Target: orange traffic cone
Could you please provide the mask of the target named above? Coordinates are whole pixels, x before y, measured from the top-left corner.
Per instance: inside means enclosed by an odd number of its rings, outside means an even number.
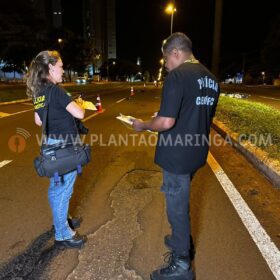
[[[98,94],[96,103],[97,111],[98,112],[103,112],[101,101],[100,97]]]
[[[131,87],[131,91],[130,96],[131,96],[135,95],[133,87]]]

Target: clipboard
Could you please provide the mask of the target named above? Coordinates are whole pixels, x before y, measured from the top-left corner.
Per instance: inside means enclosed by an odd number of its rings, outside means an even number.
[[[132,127],[133,121],[137,118],[130,116],[124,115],[120,113],[119,116],[116,117],[116,119],[120,120],[122,122],[127,126],[128,124],[128,128],[132,129]],[[147,131],[154,134],[158,135],[158,132],[153,131],[149,130],[145,130]]]
[[[132,126],[133,122],[133,120],[137,119],[136,118],[131,116],[127,116],[120,113],[120,115],[115,118],[119,120],[122,122],[131,126]]]

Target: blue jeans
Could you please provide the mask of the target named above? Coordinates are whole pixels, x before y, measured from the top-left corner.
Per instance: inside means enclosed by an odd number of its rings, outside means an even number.
[[[181,256],[185,256],[189,257],[191,246],[191,234],[190,223],[189,210],[190,188],[192,174],[184,174],[180,175],[171,173],[163,169],[163,184],[160,190],[165,193],[166,204],[167,218],[172,230],[172,234],[170,240],[170,244],[172,248],[176,255]]]
[[[73,192],[73,188],[77,175],[77,171],[73,171],[60,177],[60,181],[57,183],[54,182],[54,177],[50,178],[50,184],[48,192],[48,196],[49,202],[52,212],[53,219],[53,223],[55,228],[55,240],[59,241],[69,239],[76,234],[69,226],[67,218],[68,218],[68,213],[69,203],[71,196]],[[57,140],[49,138],[48,140],[48,144],[55,144],[61,142],[61,140]]]

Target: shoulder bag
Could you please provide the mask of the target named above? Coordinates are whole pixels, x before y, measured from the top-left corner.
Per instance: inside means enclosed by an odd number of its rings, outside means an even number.
[[[59,182],[59,177],[72,171],[77,170],[79,176],[82,172],[82,166],[86,165],[90,161],[91,157],[91,148],[88,144],[84,144],[79,141],[74,142],[76,143],[67,143],[63,141],[60,143],[51,145],[47,144],[46,127],[48,117],[48,113],[51,97],[52,87],[48,95],[48,101],[44,108],[44,112],[42,124],[42,140],[40,150],[40,155],[34,159],[34,163],[35,169],[40,177],[55,177],[55,182]],[[73,116],[73,122],[77,130],[77,127]],[[77,131],[77,135],[79,135],[78,130]]]

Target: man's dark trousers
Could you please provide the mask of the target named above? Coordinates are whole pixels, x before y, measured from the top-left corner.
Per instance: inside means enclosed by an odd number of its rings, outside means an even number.
[[[172,229],[172,233],[170,243],[174,253],[178,256],[189,256],[190,250],[190,240],[191,236],[190,229],[189,204],[190,194],[190,187],[192,176],[191,174],[186,174],[180,175],[176,174],[163,170],[163,183],[161,191],[165,193],[166,203],[167,217]]]

